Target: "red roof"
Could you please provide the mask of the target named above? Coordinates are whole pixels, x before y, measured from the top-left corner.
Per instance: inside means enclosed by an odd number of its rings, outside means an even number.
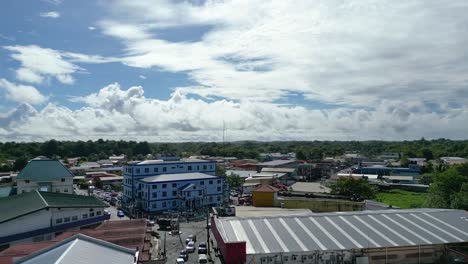
[[[258,187],[253,191],[256,192],[277,192],[280,190],[270,185],[262,185]]]
[[[145,261],[149,260],[149,240],[147,239],[148,233],[146,220],[142,219],[107,221],[93,229],[84,229],[77,231],[67,231],[56,237],[52,241],[14,245],[0,253],[0,264],[9,264],[13,263],[13,258],[18,258],[29,255],[35,252],[52,245],[78,233],[86,235],[132,249],[138,248],[140,252],[140,260]]]

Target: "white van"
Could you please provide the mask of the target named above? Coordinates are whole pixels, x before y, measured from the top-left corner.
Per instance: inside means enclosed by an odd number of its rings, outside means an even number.
[[[205,254],[200,254],[198,260],[199,258],[199,263],[208,263],[207,255]]]

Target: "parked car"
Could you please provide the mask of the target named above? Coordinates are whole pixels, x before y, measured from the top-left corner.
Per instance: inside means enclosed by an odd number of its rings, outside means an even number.
[[[188,236],[188,240],[189,239],[195,242],[197,241],[196,236],[196,235],[191,234]]]
[[[195,250],[195,242],[191,241],[187,244],[186,249],[186,251],[189,253],[193,253]]]
[[[184,259],[180,258],[177,258],[176,260],[176,264],[181,264],[185,263]]]
[[[118,210],[117,212],[117,216],[120,217],[124,217],[125,215],[123,211],[122,210]]]
[[[200,243],[198,247],[198,254],[207,254],[207,246],[205,242],[200,242]]]
[[[200,254],[199,257],[199,261],[197,262],[202,263],[208,263],[207,255],[205,254]]]
[[[179,258],[181,258],[185,261],[187,261],[189,256],[188,257],[188,253],[187,250],[184,249],[180,251]]]

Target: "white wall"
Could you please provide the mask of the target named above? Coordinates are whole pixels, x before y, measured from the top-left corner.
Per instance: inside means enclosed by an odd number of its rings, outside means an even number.
[[[56,192],[65,193],[73,194],[73,178],[69,177],[65,177],[63,183],[61,180],[48,182],[40,181],[41,185],[48,185],[51,187],[50,192]],[[18,195],[24,192],[28,192],[36,190],[39,190],[39,186],[37,182],[30,180],[30,182],[26,184],[26,180],[17,180]]]
[[[49,227],[50,227],[51,210],[48,211],[44,209],[43,210],[14,219],[4,223],[0,224],[0,237],[12,235]]]

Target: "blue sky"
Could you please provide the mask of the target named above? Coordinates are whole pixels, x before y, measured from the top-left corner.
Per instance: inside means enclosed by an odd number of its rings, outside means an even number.
[[[465,138],[468,131],[468,65],[467,54],[468,4],[462,0],[443,3],[434,0],[405,2],[363,0],[301,1],[180,1],[158,0],[72,1],[64,0],[21,1],[6,0],[0,4],[0,141],[42,141],[52,138],[73,140],[106,138],[157,141],[221,141],[223,122],[227,124],[229,140],[365,140],[370,139],[397,140],[425,138]]]

